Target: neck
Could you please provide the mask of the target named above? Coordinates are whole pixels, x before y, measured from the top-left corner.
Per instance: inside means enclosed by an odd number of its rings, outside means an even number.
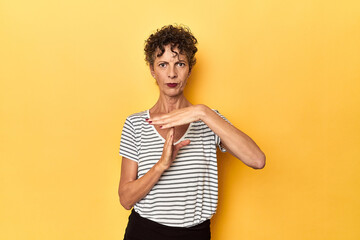
[[[178,96],[174,97],[171,97],[160,94],[159,98],[157,102],[150,110],[154,113],[167,113],[172,111],[178,109],[190,106],[192,105],[182,94]]]

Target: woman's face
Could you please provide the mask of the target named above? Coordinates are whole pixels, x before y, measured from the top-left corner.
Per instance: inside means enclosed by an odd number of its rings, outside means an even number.
[[[157,54],[161,51],[158,49],[155,54],[156,58],[155,58],[153,66],[150,66],[151,73],[156,80],[160,90],[160,93],[172,97],[178,96],[182,94],[184,89],[186,85],[187,79],[190,74],[188,61],[186,55],[179,53],[179,49],[175,47],[172,53],[170,45],[164,47],[165,51],[162,56],[158,57],[157,58]],[[173,53],[176,52],[177,54]]]

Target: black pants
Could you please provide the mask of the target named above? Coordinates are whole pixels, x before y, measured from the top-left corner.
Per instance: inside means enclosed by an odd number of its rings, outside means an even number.
[[[137,213],[133,210],[132,210],[127,227],[125,233],[124,240],[188,240],[210,240],[211,236],[210,231],[210,219],[198,225],[191,227],[187,228],[177,227],[171,227],[160,224],[142,217]]]

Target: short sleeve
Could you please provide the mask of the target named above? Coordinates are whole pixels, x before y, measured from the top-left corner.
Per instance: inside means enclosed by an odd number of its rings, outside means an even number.
[[[121,136],[120,149],[119,154],[122,156],[134,161],[139,162],[138,156],[138,152],[136,144],[136,135],[135,130],[132,123],[129,118],[127,118],[124,124]]]
[[[219,136],[215,134],[215,140],[216,144],[219,148],[221,152],[226,152],[226,150],[221,144],[221,140]],[[212,110],[216,113],[227,122],[230,124],[231,124],[228,120],[227,118],[226,118],[216,110]]]

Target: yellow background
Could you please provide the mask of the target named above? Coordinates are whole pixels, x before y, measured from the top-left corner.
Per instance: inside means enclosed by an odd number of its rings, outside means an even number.
[[[249,168],[228,154],[219,154],[219,208],[212,222],[212,240],[243,239],[259,240],[268,239],[360,239],[360,163],[360,3],[356,0],[287,1],[283,0],[225,1],[155,1],[15,0],[0,0],[0,152],[0,239],[5,240],[122,239],[129,212],[120,207],[117,192],[120,170],[120,158],[118,154],[122,125],[129,114],[151,108],[158,96],[158,90],[145,64],[143,52],[144,40],[156,29],[166,24],[181,23],[188,25],[199,41],[198,63],[193,70],[186,94],[193,103],[203,103],[218,110],[234,124],[253,138],[267,155],[266,168],[258,171]]]

